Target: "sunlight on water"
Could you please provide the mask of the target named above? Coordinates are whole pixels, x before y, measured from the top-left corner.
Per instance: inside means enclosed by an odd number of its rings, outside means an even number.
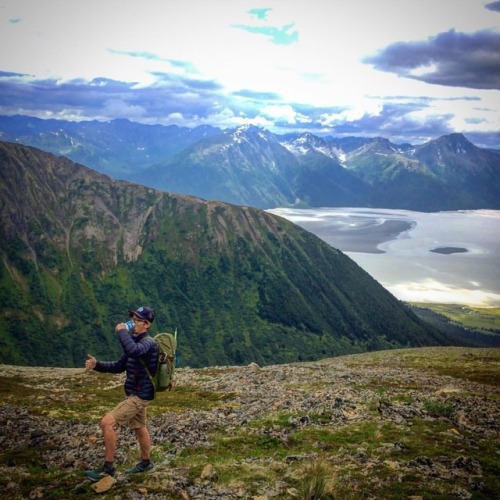
[[[315,234],[334,247],[343,251],[399,299],[407,301],[453,303],[491,307],[500,307],[500,211],[486,210],[427,213],[402,210],[350,208],[290,209],[281,208],[268,211],[285,218]]]

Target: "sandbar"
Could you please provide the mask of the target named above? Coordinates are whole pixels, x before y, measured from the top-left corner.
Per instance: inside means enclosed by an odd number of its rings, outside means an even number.
[[[344,252],[353,252],[377,254],[385,253],[386,252],[377,247],[382,243],[398,238],[403,233],[412,229],[417,224],[413,221],[403,220],[385,220],[380,223],[373,218],[362,216],[349,217],[349,223],[325,223],[325,221],[302,224],[306,229],[315,234],[335,248],[339,249]],[[297,224],[301,225],[299,221]]]
[[[461,247],[441,247],[430,250],[430,252],[441,254],[448,255],[456,253],[467,253],[468,249]]]

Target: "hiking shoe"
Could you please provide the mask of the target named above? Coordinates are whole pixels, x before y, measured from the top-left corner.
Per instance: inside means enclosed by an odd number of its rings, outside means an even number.
[[[129,469],[125,472],[127,475],[145,473],[150,471],[154,469],[154,465],[152,462],[148,463],[147,464],[141,461],[141,462],[137,463],[133,468]]]
[[[108,469],[103,466],[101,467],[96,469],[90,470],[85,471],[85,474],[86,478],[94,482],[97,482],[104,478],[104,477],[109,476],[114,477],[115,473],[115,469]]]

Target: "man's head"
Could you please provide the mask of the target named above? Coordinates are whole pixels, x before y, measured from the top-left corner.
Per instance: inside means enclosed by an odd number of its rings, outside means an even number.
[[[140,333],[149,329],[154,320],[155,316],[154,310],[146,306],[142,306],[135,310],[129,310],[128,312],[130,317],[134,320],[135,326],[134,330],[136,333]]]

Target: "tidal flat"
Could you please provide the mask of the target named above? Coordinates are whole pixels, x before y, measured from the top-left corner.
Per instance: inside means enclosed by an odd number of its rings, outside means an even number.
[[[399,299],[410,302],[450,303],[482,307],[500,307],[500,210],[486,210],[456,211],[428,213],[402,210],[355,208],[328,208],[298,209],[282,208],[270,210],[274,214],[284,217],[316,235],[332,246],[344,252]]]

